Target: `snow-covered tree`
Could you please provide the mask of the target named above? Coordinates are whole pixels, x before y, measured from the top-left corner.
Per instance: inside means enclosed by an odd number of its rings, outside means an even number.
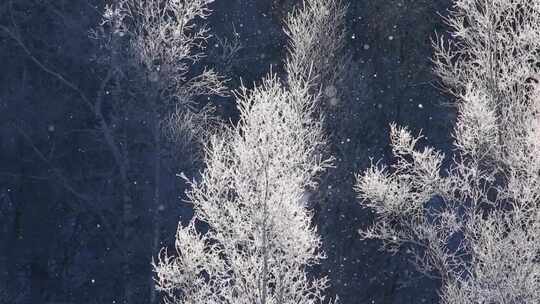
[[[188,195],[197,215],[187,227],[179,227],[176,244],[179,257],[162,256],[156,268],[159,288],[183,303],[316,303],[323,298],[321,293],[326,283],[325,279],[309,280],[306,268],[317,263],[322,256],[319,237],[311,224],[311,212],[300,202],[304,191],[314,186],[314,178],[328,163],[321,158],[320,147],[324,142],[319,124],[310,117],[309,113],[297,107],[295,98],[275,77],[271,77],[251,92],[243,91],[238,99],[241,119],[237,127],[225,131],[219,136],[214,136],[207,147],[206,168],[200,181],[194,182]],[[208,224],[208,232],[200,235],[194,227],[198,220]]]
[[[228,128],[213,136],[206,146],[205,168],[199,181],[190,181],[192,187],[188,194],[189,201],[193,204],[195,216],[187,226],[179,226],[176,239],[176,255],[162,252],[155,266],[158,289],[164,292],[169,303],[242,303],[249,304],[322,303],[327,282],[325,277],[317,278],[308,272],[311,267],[317,265],[324,256],[319,236],[312,222],[312,213],[306,203],[306,191],[316,188],[316,178],[331,162],[325,155],[326,140],[322,130],[323,122],[319,109],[319,80],[323,70],[318,68],[321,63],[311,56],[319,40],[313,35],[314,29],[308,27],[329,25],[322,20],[342,9],[336,1],[310,0],[299,10],[288,16],[288,34],[291,41],[290,53],[286,65],[287,81],[280,81],[276,75],[269,75],[262,84],[249,91],[243,87],[236,96],[241,118],[237,126]]]
[[[187,163],[195,163],[202,148],[198,140],[215,120],[210,106],[204,107],[195,102],[195,98],[202,95],[224,95],[226,90],[223,79],[210,69],[200,69],[197,65],[204,56],[205,45],[210,36],[209,30],[203,22],[211,13],[208,5],[215,0],[116,0],[107,2],[100,25],[91,32],[91,36],[102,51],[95,59],[107,72],[107,76],[114,85],[110,88],[112,98],[108,115],[101,114],[102,105],[95,103],[102,124],[106,129],[106,140],[120,169],[123,203],[123,221],[122,238],[126,241],[133,238],[133,193],[130,180],[136,175],[153,181],[147,189],[152,199],[147,202],[152,215],[151,252],[157,252],[159,248],[162,214],[166,194],[164,190],[164,168],[173,164],[163,164],[167,159],[180,152]],[[126,253],[124,265],[125,294],[128,302],[133,300],[134,291],[130,258]],[[134,172],[128,165],[135,160],[151,158],[150,172]],[[151,155],[143,155],[137,141],[144,142],[145,147],[150,147]],[[136,136],[126,136],[135,121],[141,122],[136,125]],[[156,299],[154,287],[150,295],[150,302],[154,303]],[[148,281],[153,285],[153,277]]]
[[[456,98],[458,115],[454,131],[454,156],[448,162],[448,169],[442,172],[446,165],[444,154],[430,147],[418,147],[422,136],[414,136],[405,128],[391,125],[391,148],[396,161],[389,168],[376,163],[358,177],[357,190],[362,201],[376,213],[376,222],[370,230],[360,232],[365,237],[381,239],[386,247],[396,251],[399,246],[407,246],[412,251],[416,265],[426,274],[438,276],[442,280],[441,299],[443,303],[539,303],[540,296],[540,149],[539,91],[537,87],[539,67],[540,33],[540,1],[481,0],[477,1],[457,0],[447,22],[451,29],[452,40],[439,39],[435,44],[435,69],[448,89]]]
[[[155,112],[156,120],[155,127],[164,127],[169,138],[186,147],[194,143],[193,135],[201,132],[198,122],[208,119],[209,109],[199,110],[194,101],[195,97],[203,95],[226,95],[225,80],[210,69],[197,72],[195,65],[206,56],[204,50],[210,35],[208,27],[201,23],[212,13],[207,6],[215,0],[118,0],[106,5],[100,26],[91,32],[91,36],[96,40],[104,52],[98,59],[103,65],[112,67],[114,72],[120,72],[121,76],[136,84],[135,91],[144,95],[145,104]],[[162,124],[160,117],[166,117]]]

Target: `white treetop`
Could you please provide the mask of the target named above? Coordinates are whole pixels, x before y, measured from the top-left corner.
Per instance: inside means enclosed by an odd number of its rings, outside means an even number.
[[[441,303],[540,303],[540,148],[539,92],[537,88],[539,67],[540,33],[540,2],[519,0],[456,0],[447,22],[451,29],[452,41],[441,39],[436,42],[435,69],[450,92],[456,96],[458,115],[454,132],[455,153],[446,172],[442,173],[444,155],[430,147],[420,148],[417,143],[422,137],[414,137],[406,128],[391,126],[391,145],[396,162],[388,168],[374,165],[358,177],[357,190],[362,201],[376,212],[377,220],[373,227],[360,233],[365,237],[382,239],[385,245],[394,250],[401,244],[412,247],[417,266],[427,274],[435,274],[442,279]]]

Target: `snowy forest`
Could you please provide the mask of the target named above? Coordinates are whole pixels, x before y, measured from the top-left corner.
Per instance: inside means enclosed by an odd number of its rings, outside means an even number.
[[[393,304],[540,304],[540,0],[1,0],[0,5],[0,299],[0,304]]]

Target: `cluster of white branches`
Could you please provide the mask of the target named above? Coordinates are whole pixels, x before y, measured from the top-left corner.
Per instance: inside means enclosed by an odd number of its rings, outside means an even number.
[[[451,92],[456,96],[458,114],[454,135],[455,154],[447,171],[442,172],[444,155],[430,147],[420,148],[417,143],[422,137],[414,137],[407,129],[391,125],[391,145],[396,162],[389,168],[375,164],[358,177],[357,190],[362,201],[376,212],[377,220],[373,227],[360,233],[365,237],[382,239],[385,245],[395,250],[400,245],[409,245],[413,249],[416,265],[427,274],[437,274],[442,280],[441,303],[540,303],[540,198],[540,121],[539,112],[540,92],[537,88],[540,57],[540,2],[520,0],[456,0],[447,22],[451,29],[452,40],[439,39],[435,44],[436,52],[434,60],[436,71]]]
[[[322,303],[325,298],[323,293],[327,285],[327,278],[312,278],[308,271],[311,266],[317,265],[324,256],[319,235],[312,223],[312,212],[304,205],[305,192],[316,187],[316,178],[330,163],[324,152],[326,144],[322,129],[322,120],[317,110],[318,99],[316,77],[320,76],[322,69],[314,71],[308,67],[321,65],[309,56],[321,40],[310,36],[315,32],[323,33],[337,10],[342,14],[342,7],[338,1],[310,0],[299,10],[289,16],[288,31],[292,46],[287,63],[288,80],[284,83],[274,75],[268,76],[262,84],[249,91],[243,87],[236,96],[241,118],[237,126],[227,128],[217,135],[212,136],[206,146],[205,168],[199,181],[192,181],[188,197],[195,209],[195,216],[187,227],[178,226],[175,256],[163,251],[155,265],[158,288],[165,293],[168,303],[292,304]]]
[[[201,148],[204,142],[206,142],[214,132],[219,132],[222,122],[215,112],[215,108],[210,106],[206,106],[198,110],[187,110],[180,105],[176,105],[174,109],[161,122],[161,129],[168,142],[176,144],[175,154],[180,149],[184,152],[180,156],[183,160],[190,159],[189,164],[200,160]]]
[[[210,35],[209,30],[203,22],[211,12],[207,6],[215,0],[118,0],[106,5],[100,27],[92,31],[91,36],[98,41],[100,46],[105,49],[105,63],[125,75],[134,73],[137,77],[136,82],[145,97],[147,102],[165,117],[162,124],[166,136],[185,148],[199,141],[200,126],[194,122],[211,120],[212,108],[198,109],[193,100],[195,96],[208,95],[226,95],[227,90],[224,79],[210,69],[205,69],[197,74],[194,67],[205,55],[204,50]],[[159,111],[159,103],[162,107],[171,106],[173,110]],[[127,61],[120,55],[127,53]]]
[[[285,32],[289,38],[289,44],[288,51],[290,55],[286,63],[289,80],[293,88],[295,83],[300,83],[303,78],[310,76],[315,88],[325,87],[329,85],[334,85],[338,77],[343,74],[344,62],[340,57],[345,41],[344,25],[347,8],[340,0],[319,1],[305,1],[304,4],[308,9],[294,11],[287,16]]]
[[[210,11],[207,6],[215,0],[120,0],[106,6],[103,18],[100,38],[110,41],[119,37],[127,37],[129,52],[136,65],[143,69],[148,81],[158,84],[162,90],[169,90],[175,96],[216,95],[222,94],[224,90],[223,84],[218,75],[211,70],[206,70],[198,76],[189,78],[188,74],[191,70],[192,65],[205,56],[203,52],[206,43],[210,35],[207,27],[197,23],[209,17]]]

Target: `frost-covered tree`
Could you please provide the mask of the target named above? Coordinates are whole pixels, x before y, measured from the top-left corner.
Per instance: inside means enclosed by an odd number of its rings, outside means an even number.
[[[175,145],[174,149],[189,149],[197,144],[197,139],[212,118],[212,107],[202,107],[194,101],[198,96],[225,95],[227,90],[224,84],[225,80],[210,69],[202,68],[196,65],[206,56],[204,51],[210,35],[208,27],[203,23],[211,12],[207,6],[215,0],[178,1],[166,0],[120,0],[110,2],[105,8],[100,25],[90,33],[103,52],[95,59],[117,77],[116,86],[126,86],[131,93],[130,97],[114,95],[116,100],[113,105],[115,115],[139,115],[131,119],[144,119],[152,130],[152,140],[157,159],[162,145],[163,136]],[[132,98],[136,94],[142,101]],[[156,198],[156,205],[161,200]],[[122,79],[125,83],[117,83]],[[157,167],[156,172],[162,171]]]
[[[214,136],[207,147],[206,168],[200,181],[192,183],[188,196],[194,207],[196,216],[187,227],[179,227],[176,240],[177,257],[162,255],[156,267],[159,287],[179,303],[317,303],[323,298],[322,292],[326,283],[325,279],[310,280],[306,271],[307,267],[317,264],[322,255],[319,238],[311,223],[311,213],[301,202],[305,190],[314,187],[314,178],[328,163],[321,158],[320,147],[325,141],[320,132],[320,124],[311,118],[309,108],[297,107],[296,98],[272,76],[251,92],[243,91],[238,99],[241,119],[237,127],[226,130],[219,136]],[[208,231],[204,234],[198,234],[195,225],[200,220],[208,225]]]
[[[283,82],[272,74],[252,90],[243,89],[236,95],[241,118],[237,126],[228,128],[213,137],[206,146],[205,168],[199,181],[192,181],[188,197],[195,210],[195,216],[187,226],[179,226],[175,243],[176,251],[175,256],[163,251],[155,265],[158,289],[164,292],[169,303],[242,303],[248,304],[323,303],[327,278],[316,278],[308,272],[311,267],[317,265],[324,256],[320,239],[312,222],[312,213],[306,203],[306,191],[315,189],[317,175],[330,165],[330,159],[325,156],[326,139],[323,134],[318,89],[322,69],[316,67],[322,63],[309,61],[317,41],[310,26],[326,24],[320,21],[335,13],[338,1],[306,0],[302,8],[289,16],[288,29],[291,45],[286,67],[288,78]]]
[[[95,58],[100,67],[104,68],[112,81],[109,89],[112,93],[111,110],[100,119],[107,129],[105,138],[120,169],[123,204],[123,218],[122,239],[127,242],[134,237],[134,230],[131,224],[136,217],[133,211],[135,193],[132,189],[130,179],[142,178],[152,180],[151,186],[146,189],[149,193],[149,209],[152,215],[151,252],[156,252],[159,246],[161,226],[161,215],[166,197],[163,188],[163,162],[172,155],[182,152],[186,163],[197,159],[198,139],[212,123],[211,107],[200,107],[194,99],[201,95],[223,95],[225,91],[224,80],[211,70],[198,71],[196,65],[205,55],[204,51],[205,43],[210,36],[208,28],[202,23],[211,12],[208,6],[213,0],[179,1],[165,0],[120,0],[107,1],[100,24],[90,34],[102,52]],[[134,288],[129,283],[131,279],[130,258],[126,255],[124,265],[125,295],[128,301],[133,301]],[[139,160],[149,158],[151,165],[149,172],[134,172],[130,164]],[[135,121],[140,121],[137,137],[127,135]],[[141,152],[139,140],[150,150],[150,155]],[[155,290],[151,287],[150,302],[155,303]],[[97,111],[101,113],[101,104],[96,104]],[[151,277],[150,286],[154,285]]]
[[[391,148],[396,161],[389,168],[376,163],[358,177],[357,190],[362,201],[376,213],[376,223],[369,230],[360,232],[365,237],[381,239],[386,247],[393,250],[405,245],[413,254],[415,263],[424,273],[441,277],[442,285],[440,293],[442,303],[539,303],[540,296],[540,148],[539,91],[537,87],[539,67],[540,33],[540,3],[536,1],[483,0],[479,1],[457,0],[447,22],[451,29],[452,40],[439,39],[435,44],[435,69],[448,89],[456,98],[458,115],[454,131],[454,156],[446,164],[444,154],[430,147],[418,147],[422,136],[414,136],[405,128],[391,125]]]
[[[149,173],[134,173],[140,176],[148,175],[153,184],[146,190],[151,193],[150,209],[152,213],[152,229],[151,252],[157,252],[160,239],[160,212],[163,208],[165,197],[163,189],[163,163],[167,157],[181,152],[190,162],[197,158],[192,155],[197,153],[198,138],[213,120],[210,108],[197,105],[195,98],[202,95],[223,95],[225,91],[224,80],[211,70],[205,69],[201,71],[195,66],[205,55],[204,46],[210,36],[209,30],[203,22],[211,14],[208,6],[214,0],[119,0],[109,2],[105,7],[101,23],[91,34],[103,52],[96,59],[114,81],[111,90],[113,97],[111,104],[112,110],[104,119],[119,127],[109,130],[107,141],[110,146],[115,147],[113,155],[123,169],[121,173],[125,199],[123,205],[124,226],[123,235],[124,240],[132,238],[133,232],[129,224],[133,221],[131,192],[128,180],[129,164],[133,162],[134,155],[144,159],[150,158],[152,166]],[[131,121],[142,121],[143,142],[150,148],[150,155],[138,155],[138,144],[132,142],[125,134],[131,127]],[[130,277],[129,258],[124,267],[126,280]],[[155,301],[154,289],[151,290],[151,302]],[[133,294],[132,290],[126,290],[125,294]]]

